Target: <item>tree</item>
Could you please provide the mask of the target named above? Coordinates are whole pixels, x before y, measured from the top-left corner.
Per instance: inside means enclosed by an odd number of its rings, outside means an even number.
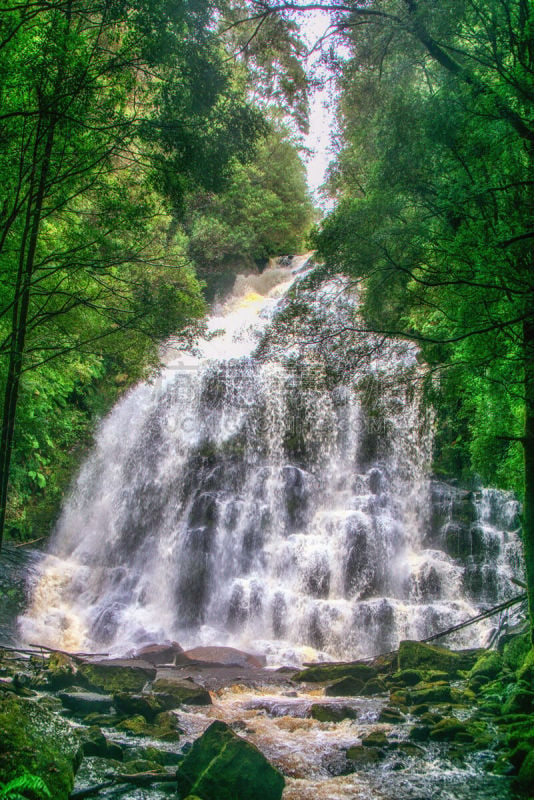
[[[3,337],[0,352],[5,358],[3,415],[0,442],[0,543],[4,529],[17,408],[24,371],[80,348],[92,350],[104,337],[125,330],[159,338],[203,312],[198,284],[189,270],[177,264],[173,246],[176,216],[183,210],[185,193],[199,186],[215,189],[227,176],[235,159],[249,157],[263,121],[246,97],[246,84],[230,65],[214,34],[211,2],[101,0],[88,6],[81,0],[32,1],[7,3],[0,13],[0,133],[4,145],[1,158],[2,174],[6,176],[0,204],[0,324]],[[146,279],[148,268],[156,274]]]

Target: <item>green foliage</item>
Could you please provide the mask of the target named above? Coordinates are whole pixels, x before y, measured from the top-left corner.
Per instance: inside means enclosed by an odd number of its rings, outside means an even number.
[[[0,800],[28,800],[28,798],[33,798],[41,800],[43,798],[51,798],[52,796],[44,780],[38,776],[27,773],[10,781],[6,784],[0,784]]]

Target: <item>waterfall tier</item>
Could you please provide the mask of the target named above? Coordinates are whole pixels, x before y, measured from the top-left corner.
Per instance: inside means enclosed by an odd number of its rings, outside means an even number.
[[[387,342],[358,330],[357,295],[342,279],[317,280],[303,259],[292,259],[254,276],[239,276],[232,296],[210,319],[205,338],[190,352],[167,346],[160,376],[131,390],[101,423],[93,452],[83,466],[34,582],[31,604],[20,625],[24,638],[67,649],[121,653],[154,641],[179,640],[183,645],[224,644],[263,652],[271,663],[296,663],[314,658],[355,658],[392,650],[400,639],[424,637],[474,615],[478,606],[515,594],[509,578],[521,574],[516,502],[510,496],[488,490],[470,494],[430,481],[431,421],[422,407],[417,349],[407,341]],[[467,635],[470,644],[488,632],[483,624]]]

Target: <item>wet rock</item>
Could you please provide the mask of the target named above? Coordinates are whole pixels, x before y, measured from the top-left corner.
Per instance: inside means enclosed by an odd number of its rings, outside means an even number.
[[[500,674],[503,668],[503,658],[497,651],[489,651],[482,654],[477,660],[469,674],[469,685],[475,689],[495,678]]]
[[[179,703],[173,695],[168,693],[154,693],[138,694],[120,693],[113,696],[114,703],[119,712],[129,715],[142,715],[148,722],[152,722],[159,713],[178,707]]]
[[[387,687],[383,680],[379,678],[375,678],[365,683],[361,690],[361,696],[373,696],[378,694],[382,694],[387,692]]]
[[[135,748],[135,757],[157,763],[163,766],[175,766],[182,762],[185,756],[181,753],[178,753],[167,750],[161,750],[152,746],[140,748]]]
[[[186,651],[185,655],[190,662],[206,664],[213,666],[223,666],[248,667],[261,668],[265,666],[266,662],[265,657],[247,653],[230,647],[199,647]]]
[[[410,690],[409,695],[409,700],[413,705],[452,702],[451,691],[451,687],[447,682],[439,681],[440,682],[418,684],[415,688]]]
[[[531,687],[533,685],[524,681],[519,681],[514,687],[512,692],[502,709],[504,714],[512,714],[516,713],[531,714],[534,710],[534,692]]]
[[[456,652],[444,647],[426,644],[415,641],[405,640],[400,643],[398,654],[398,664],[399,670],[409,669],[438,670],[445,672],[449,675],[457,675],[458,671],[468,670],[472,667],[480,651],[472,651]]]
[[[123,750],[119,745],[109,741],[97,726],[91,726],[88,728],[81,728],[75,729],[81,741],[83,750],[84,756],[93,756],[119,761],[123,761]]]
[[[137,758],[123,763],[124,773],[132,774],[144,772],[166,773],[165,767],[156,761],[154,761],[147,759]]]
[[[182,795],[197,793],[205,800],[280,800],[285,782],[281,773],[273,767],[256,747],[237,736],[225,723],[216,720],[195,742],[177,772],[178,791]]]
[[[68,655],[54,651],[50,656],[44,676],[47,683],[48,688],[53,691],[65,688],[76,682],[77,667],[74,661]]]
[[[449,741],[456,740],[460,734],[462,741],[473,741],[473,737],[469,732],[466,724],[453,717],[447,717],[439,722],[430,729],[429,738],[435,741]]]
[[[341,678],[326,686],[324,692],[326,696],[356,696],[360,694],[365,684],[359,679],[354,677],[349,676]]]
[[[155,665],[183,663],[180,660],[184,653],[183,649],[178,642],[172,642],[169,644],[153,644],[145,646],[135,652],[135,657]]]
[[[104,714],[97,712],[93,712],[84,716],[84,723],[88,725],[94,725],[104,727],[115,727],[124,719],[124,715],[115,714],[115,713]]]
[[[405,741],[396,743],[396,749],[403,754],[407,756],[414,757],[422,756],[425,752],[424,748],[421,747],[411,742],[403,742]]]
[[[409,738],[414,741],[424,742],[429,740],[430,728],[428,725],[415,725],[410,729],[409,734]]]
[[[379,723],[380,722],[395,724],[402,722],[405,716],[398,709],[387,706],[381,709],[378,719]]]
[[[26,770],[44,780],[54,800],[67,800],[74,784],[74,777],[82,757],[82,750],[78,739],[71,727],[64,719],[51,713],[34,701],[10,695],[0,696],[0,773],[3,782],[8,782]]]
[[[357,719],[357,711],[349,706],[344,705],[322,704],[313,704],[310,709],[311,717],[321,722],[339,722],[345,719]]]
[[[424,680],[424,674],[421,670],[411,669],[405,669],[395,672],[390,679],[391,683],[398,687],[412,686]]]
[[[122,692],[140,692],[147,682],[155,679],[157,672],[153,665],[141,660],[125,660],[117,659],[108,661],[92,662],[86,662],[80,665],[79,673],[90,686],[112,694]]]
[[[387,737],[385,733],[381,731],[375,731],[370,734],[362,739],[362,746],[367,747],[384,747],[388,745],[388,741]]]
[[[372,765],[377,763],[384,758],[384,753],[379,748],[373,747],[366,747],[362,745],[356,745],[348,748],[346,755],[349,760],[355,763],[356,767],[363,766]]]
[[[377,667],[357,662],[350,662],[341,664],[323,664],[306,668],[295,674],[292,678],[297,681],[308,682],[325,682],[347,677],[351,677],[360,681],[362,686],[369,680],[376,677],[378,673]]]
[[[78,692],[59,692],[58,696],[64,707],[82,716],[93,712],[106,713],[113,707],[113,697],[92,692],[76,691]]]
[[[142,715],[137,715],[122,721],[118,726],[119,729],[127,732],[133,735],[141,735],[164,741],[173,742],[178,741],[183,730],[179,726],[177,718],[172,712],[162,712],[156,716],[153,723],[148,723]]]
[[[191,705],[210,705],[212,701],[208,690],[197,684],[192,680],[187,678],[183,679],[170,677],[156,679],[153,684],[152,687],[156,693],[171,696],[177,704],[175,708],[182,704]]]

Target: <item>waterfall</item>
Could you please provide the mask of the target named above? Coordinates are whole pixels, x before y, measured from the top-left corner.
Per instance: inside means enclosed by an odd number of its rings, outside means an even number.
[[[358,331],[357,292],[346,279],[321,277],[304,258],[282,259],[259,275],[238,276],[232,295],[212,314],[204,338],[187,351],[177,342],[166,345],[161,374],[131,390],[101,423],[93,450],[80,471],[33,584],[30,604],[19,625],[23,639],[71,650],[95,650],[119,654],[151,642],[177,640],[184,646],[224,644],[264,653],[271,664],[362,657],[393,649],[404,638],[422,638],[474,615],[480,605],[515,593],[509,578],[521,575],[516,503],[511,497],[495,492],[466,493],[430,481],[432,421],[422,406],[421,371],[413,343],[386,340]],[[488,630],[482,625],[466,634],[469,644],[481,642]]]

